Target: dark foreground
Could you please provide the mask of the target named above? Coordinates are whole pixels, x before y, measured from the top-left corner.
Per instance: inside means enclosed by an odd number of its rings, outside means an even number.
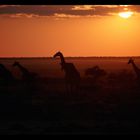
[[[63,79],[41,79],[40,81],[29,83],[31,84],[25,84],[22,82],[14,83],[11,85],[4,85],[0,87],[0,134],[140,134],[140,88],[135,84],[133,80],[129,81],[121,81],[113,84],[109,84],[105,82],[99,84],[91,83],[90,79],[82,79],[82,83],[80,89],[80,91],[69,94],[64,90],[64,83]]]

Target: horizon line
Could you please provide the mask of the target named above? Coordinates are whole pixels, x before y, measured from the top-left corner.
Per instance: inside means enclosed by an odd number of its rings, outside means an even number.
[[[130,57],[139,58],[140,56],[65,56],[65,58],[126,58]],[[14,56],[16,57],[0,57],[0,59],[16,59],[14,58],[18,59],[16,58],[21,59],[28,59],[33,58],[31,59],[42,58],[54,58],[50,56],[46,57],[48,56],[30,56],[32,57],[20,56],[22,57],[16,56],[18,57]]]

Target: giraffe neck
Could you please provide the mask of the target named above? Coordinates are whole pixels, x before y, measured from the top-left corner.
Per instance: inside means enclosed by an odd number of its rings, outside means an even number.
[[[27,71],[24,67],[19,64],[17,64],[17,65],[23,74],[24,73]]]
[[[61,64],[65,64],[65,60],[63,54],[61,54],[60,56],[61,62]]]
[[[134,70],[139,77],[139,69],[133,61],[132,63],[132,67],[133,65]]]

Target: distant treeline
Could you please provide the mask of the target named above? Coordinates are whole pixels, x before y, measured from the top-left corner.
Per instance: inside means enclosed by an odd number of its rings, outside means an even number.
[[[79,56],[81,57],[64,57],[67,59],[130,59],[128,58],[140,59],[140,56],[120,56],[122,57],[116,56],[95,56],[87,57],[83,57]],[[27,59],[52,59],[52,57],[0,57],[1,60],[8,59],[9,60],[10,59],[14,60],[14,59],[18,60],[16,59],[21,59],[19,60],[24,59],[24,60]],[[55,58],[58,59],[60,58]]]

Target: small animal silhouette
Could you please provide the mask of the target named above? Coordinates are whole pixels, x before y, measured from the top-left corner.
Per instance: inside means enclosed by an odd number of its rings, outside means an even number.
[[[65,62],[65,60],[63,54],[60,52],[58,52],[52,57],[57,58],[55,57],[59,56],[61,60],[60,66],[61,64],[61,68],[62,72],[64,69],[65,75],[65,80],[66,88],[69,89],[67,90],[71,92],[74,90],[72,89],[77,89],[79,87],[80,81],[81,79],[80,74],[76,68],[73,63],[69,63]]]
[[[95,65],[97,66],[95,66],[91,68],[86,69],[85,72],[86,77],[87,76],[91,76],[96,80],[101,77],[106,75],[107,74],[105,70],[99,68],[99,66]]]
[[[33,73],[29,71],[18,62],[16,60],[13,65],[14,67],[17,66],[20,70],[22,74],[22,79],[28,82],[29,81],[33,81],[37,76],[37,74],[35,73]]]

